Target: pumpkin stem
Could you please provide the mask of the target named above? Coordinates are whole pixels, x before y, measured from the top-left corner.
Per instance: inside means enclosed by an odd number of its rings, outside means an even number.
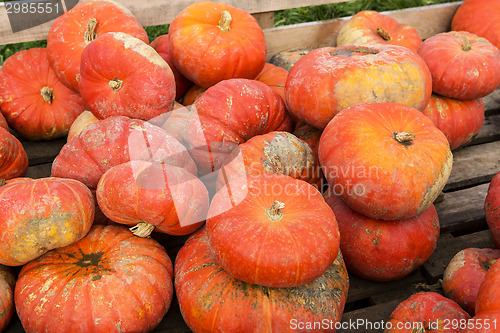
[[[283,214],[280,209],[283,209],[285,206],[285,204],[279,201],[274,201],[274,202],[271,207],[272,208],[266,209],[266,213],[269,218],[273,221],[280,221],[283,216]]]
[[[488,260],[486,266],[487,270],[489,270],[493,264],[498,260],[494,258],[492,258]]]
[[[42,97],[43,97],[44,101],[48,103],[49,104],[51,104],[54,98],[54,94],[52,89],[46,86],[42,88],[40,92]]]
[[[390,41],[392,38],[388,32],[384,29],[382,27],[378,27],[376,30],[377,34],[383,39],[386,41]]]
[[[0,187],[6,185],[6,179],[0,179]]]
[[[86,44],[88,44],[94,40],[97,36],[97,35],[95,32],[97,21],[95,18],[91,18],[87,24],[87,27],[84,33],[84,40]]]
[[[154,230],[155,226],[149,223],[145,222],[139,222],[138,224],[128,229],[135,235],[139,237],[143,237],[144,238],[149,237],[153,230]]]
[[[399,143],[405,145],[403,146],[408,146],[412,144],[413,144],[413,140],[415,139],[415,134],[414,134],[410,132],[401,132],[399,133],[394,133],[393,136],[395,140]]]
[[[462,49],[463,51],[467,51],[471,50],[471,45],[468,39],[467,38],[463,38],[463,42]]]
[[[227,11],[223,11],[221,17],[219,21],[219,26],[218,24],[219,29],[226,32],[231,30],[231,25],[232,19],[231,14]]]
[[[122,81],[115,77],[113,80],[109,81],[109,85],[113,90],[115,92],[121,88],[123,81]]]

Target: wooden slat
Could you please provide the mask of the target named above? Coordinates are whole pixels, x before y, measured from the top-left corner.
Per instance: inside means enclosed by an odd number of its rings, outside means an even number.
[[[52,163],[47,163],[45,164],[41,164],[29,167],[27,172],[25,175],[25,177],[36,179],[50,177],[51,173],[51,171]]]
[[[316,48],[336,45],[336,38],[340,27],[349,17],[323,21],[298,24],[297,25],[265,29],[265,33],[268,47],[268,62],[271,57],[279,52],[305,48]],[[452,17],[462,2],[451,3],[435,5],[385,12],[384,13],[392,17],[396,18],[402,23],[410,24],[418,31],[420,36],[425,39],[441,32],[449,31]]]
[[[484,124],[480,131],[475,138],[471,140],[471,142],[467,145],[475,145],[495,141],[500,139],[500,114],[496,114],[494,115],[486,116]]]
[[[189,5],[199,1],[195,0],[150,0],[146,1],[128,0],[114,0],[131,11],[143,26],[152,26],[170,23],[181,11]],[[251,13],[269,12],[284,9],[300,7],[307,5],[318,5],[330,3],[344,2],[349,0],[309,0],[305,3],[300,0],[276,0],[270,1],[248,0],[227,0],[218,2],[226,3],[245,10]],[[48,32],[53,21],[25,30],[15,33],[12,32],[6,10],[3,1],[0,5],[0,44],[7,44],[46,39]]]
[[[338,333],[362,333],[366,332],[373,333],[380,333],[384,332],[384,327],[377,329],[376,325],[382,325],[382,321],[386,322],[392,312],[403,299],[396,299],[389,302],[380,304],[365,308],[349,312],[343,314],[342,320],[345,324],[347,328],[337,330]],[[352,326],[348,326],[352,323]],[[357,322],[360,325],[356,325]]]
[[[28,156],[28,160],[30,166],[52,162],[66,142],[66,138],[60,138],[60,139],[48,141],[31,141],[22,139],[20,140]]]
[[[253,15],[259,24],[259,25],[262,29],[266,28],[270,28],[274,27],[274,12],[266,12],[264,13],[259,13],[253,14]]]

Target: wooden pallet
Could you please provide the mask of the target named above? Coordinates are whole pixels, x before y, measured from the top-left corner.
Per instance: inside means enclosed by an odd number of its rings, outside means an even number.
[[[483,206],[489,182],[500,169],[500,94],[498,90],[483,99],[487,110],[483,128],[473,141],[466,147],[454,151],[454,162],[452,172],[444,191],[443,200],[435,204],[441,224],[441,235],[436,251],[426,263],[407,277],[393,282],[377,283],[350,276],[350,287],[342,321],[355,321],[361,319],[374,323],[386,320],[399,302],[416,292],[431,290],[441,292],[440,280],[447,264],[458,251],[469,247],[492,248],[493,243],[485,221]],[[334,45],[338,29],[347,18],[301,24],[271,29],[273,11],[293,7],[346,1],[344,0],[268,1],[242,1],[224,1],[249,11],[255,15],[264,28],[269,50],[268,59],[283,51]],[[461,2],[402,10],[385,13],[401,21],[416,27],[423,39],[450,29],[451,18]],[[143,25],[168,24],[177,13],[195,0],[153,0],[145,2],[121,0],[138,18]],[[60,139],[48,142],[34,142],[21,140],[29,157],[28,177],[40,178],[49,176],[52,162],[67,140]],[[40,39],[44,39],[51,23],[14,34],[10,33],[4,8],[0,5],[0,44]],[[154,332],[190,332],[181,316],[178,305],[174,300],[169,312]],[[159,236],[158,240],[164,245],[173,260],[187,237]],[[5,333],[23,333],[19,319],[14,317]],[[340,332],[383,332],[368,327],[364,330],[340,330]]]

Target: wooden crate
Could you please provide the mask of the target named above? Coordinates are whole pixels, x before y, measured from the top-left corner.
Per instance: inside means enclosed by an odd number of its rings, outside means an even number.
[[[480,133],[468,146],[454,151],[454,163],[451,175],[444,191],[444,199],[436,204],[441,226],[441,236],[436,251],[428,261],[416,271],[401,280],[385,283],[377,283],[350,276],[350,288],[342,321],[363,319],[375,323],[385,321],[398,303],[415,292],[431,290],[441,292],[440,280],[449,261],[459,250],[469,247],[493,247],[492,239],[486,224],[483,206],[489,182],[500,169],[500,89],[484,98],[487,111],[484,125]],[[234,0],[225,2],[244,9],[255,15],[264,30],[268,45],[268,60],[279,52],[305,48],[309,49],[326,46],[334,46],[337,33],[341,25],[347,18],[300,24],[276,28],[272,27],[274,11],[288,8],[346,1],[342,0],[280,0],[270,1]],[[461,2],[399,10],[384,13],[416,28],[423,39],[440,32],[449,31],[451,19]],[[169,23],[179,12],[195,0],[152,0],[148,1],[116,0],[131,10],[142,24],[146,26]],[[32,142],[21,139],[29,157],[28,177],[38,178],[50,175],[51,163],[66,141],[60,139],[48,142]],[[4,7],[0,6],[0,44],[5,44],[46,38],[50,23],[17,33],[11,33]],[[181,316],[178,305],[175,299],[170,310],[155,332],[189,332]],[[160,241],[173,259],[187,237],[164,236]],[[18,318],[14,318],[5,332],[16,333],[24,331]],[[367,328],[356,332],[379,332],[383,331]],[[355,331],[347,329],[340,332]]]

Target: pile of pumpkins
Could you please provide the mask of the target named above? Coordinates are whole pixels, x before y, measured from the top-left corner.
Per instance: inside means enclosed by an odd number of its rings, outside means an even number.
[[[0,178],[5,179],[0,190],[0,299],[0,332],[16,310],[26,332],[152,332],[167,313],[175,293],[184,320],[193,332],[285,332],[295,323],[323,322],[321,330],[334,332],[341,320],[349,286],[348,272],[373,281],[391,281],[406,276],[425,262],[434,251],[439,237],[439,222],[433,203],[445,186],[452,168],[452,150],[464,145],[479,132],[485,118],[482,98],[500,86],[500,51],[492,42],[469,31],[470,16],[486,1],[466,0],[454,19],[455,30],[422,41],[415,29],[374,11],[361,11],[346,22],[339,33],[336,46],[317,49],[302,57],[289,72],[266,62],[267,47],[263,31],[247,11],[215,2],[198,2],[185,8],[172,22],[168,33],[149,44],[147,33],[128,10],[108,0],[82,2],[54,21],[48,34],[47,46],[18,52],[6,60],[0,71],[0,108],[7,121],[0,117]],[[20,141],[10,134],[7,125],[25,139],[47,140],[68,136],[68,141],[53,162],[51,177],[40,179],[23,178],[29,163]],[[172,263],[164,248],[154,238],[155,233],[190,236]],[[500,293],[491,281],[482,294],[489,295],[478,314],[483,319],[500,311]],[[390,322],[408,320],[407,308],[415,309],[413,298],[393,312]],[[500,245],[500,225],[497,211],[488,219]],[[500,265],[494,263],[485,280],[498,281]],[[424,294],[425,304],[444,303],[438,296]],[[9,266],[22,267],[16,282]],[[450,299],[460,309],[457,321],[471,317]],[[500,206],[499,199],[486,206],[493,212]]]

